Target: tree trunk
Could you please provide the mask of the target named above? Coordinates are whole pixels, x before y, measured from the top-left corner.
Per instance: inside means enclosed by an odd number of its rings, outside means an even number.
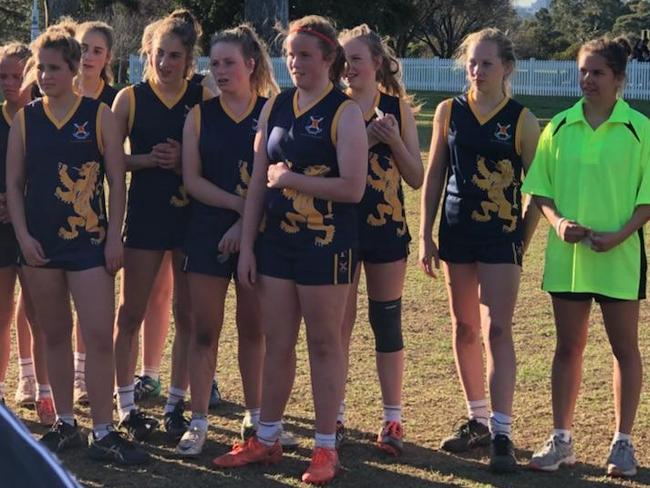
[[[245,20],[251,23],[254,27],[259,35],[264,39],[268,46],[271,56],[280,56],[282,48],[281,43],[278,38],[279,29],[285,29],[288,25],[288,0],[245,0]]]
[[[56,23],[61,16],[73,16],[77,14],[80,8],[80,0],[48,0],[44,3],[46,4],[47,13],[46,18],[49,24]]]

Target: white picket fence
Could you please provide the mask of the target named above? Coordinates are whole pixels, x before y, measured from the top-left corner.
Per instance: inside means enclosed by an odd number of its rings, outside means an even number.
[[[517,94],[547,96],[580,96],[576,61],[563,61],[530,59],[518,61],[512,81],[513,92]],[[463,70],[457,67],[454,60],[435,58],[402,58],[405,85],[409,91],[424,91],[461,92],[466,84]],[[650,64],[632,61],[628,64],[626,85],[624,95],[628,99],[650,100]],[[277,82],[284,88],[292,84],[283,58],[272,58]],[[138,56],[131,55],[129,61],[129,78],[132,83],[142,80],[142,61]],[[209,58],[203,57],[198,59],[198,71],[206,73],[209,68]]]

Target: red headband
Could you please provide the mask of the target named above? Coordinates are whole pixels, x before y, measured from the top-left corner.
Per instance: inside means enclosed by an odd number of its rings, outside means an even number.
[[[305,27],[301,27],[290,30],[289,34],[300,33],[310,34],[315,36],[323,40],[329,44],[333,47],[337,47],[337,43],[324,34],[315,30],[311,28]]]

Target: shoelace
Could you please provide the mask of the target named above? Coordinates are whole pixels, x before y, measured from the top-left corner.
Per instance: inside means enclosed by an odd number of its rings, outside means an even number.
[[[387,423],[384,427],[384,431],[386,435],[389,435],[395,437],[401,437],[402,435],[402,430],[401,426],[398,422],[394,421],[392,421]]]

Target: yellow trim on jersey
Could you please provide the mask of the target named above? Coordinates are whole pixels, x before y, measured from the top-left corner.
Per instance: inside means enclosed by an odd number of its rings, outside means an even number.
[[[443,127],[444,127],[444,139],[447,140],[452,112],[453,104],[453,99],[448,99],[442,102],[443,103],[447,104],[448,107]]]
[[[515,150],[517,155],[521,156],[522,150],[521,143],[522,133],[521,135],[524,118],[528,109],[524,107],[520,113],[516,126],[515,133]]]
[[[130,86],[126,88],[126,92],[128,97],[129,103],[129,110],[127,126],[127,135],[131,135],[130,134],[134,125],[136,106],[136,101],[134,89],[134,86]]]
[[[105,86],[105,84],[104,80],[100,78],[100,82],[97,90],[92,97],[95,100],[99,98]]]
[[[263,127],[267,129],[268,121],[269,117],[274,105],[278,95],[274,95],[270,98],[269,98],[263,107],[258,120],[258,130]]]
[[[330,137],[333,145],[336,146],[337,140],[337,134],[338,124],[342,111],[347,105],[357,103],[352,100],[346,100],[340,104],[332,120]]]
[[[375,114],[375,110],[378,108],[380,101],[381,96],[381,92],[377,91],[373,103],[371,107],[367,112],[363,114],[365,122],[366,121],[367,122],[371,120]]]
[[[199,104],[197,104],[193,109],[194,115],[194,119],[196,131],[197,138],[201,137],[200,136],[201,130],[201,108]]]
[[[26,152],[26,139],[25,118],[24,109],[21,108],[17,113],[15,117],[18,121],[21,133],[21,138],[23,142],[23,150],[25,154]]]
[[[328,80],[328,84],[322,94],[313,101],[307,106],[300,110],[298,103],[298,96],[299,90],[296,90],[293,97],[293,107],[294,117],[298,118],[306,113],[310,110],[321,101],[322,101],[329,92],[334,88],[332,82]]]
[[[171,109],[182,99],[186,92],[189,85],[187,80],[183,80],[183,85],[179,93],[175,96],[171,98],[166,98],[151,79],[148,83],[154,93],[159,100],[169,109]]]
[[[253,94],[246,109],[239,117],[232,112],[227,106],[223,100],[222,96],[218,96],[220,106],[229,118],[231,118],[237,125],[249,116],[253,110],[257,101],[257,94]]]
[[[202,101],[205,101],[215,98],[215,94],[207,87],[203,86],[202,99]]]
[[[60,120],[56,118],[54,114],[50,110],[47,95],[43,99],[43,105],[45,114],[52,124],[59,130],[67,124],[76,112],[81,102],[82,98],[81,96],[76,96],[76,99],[72,106],[64,117]]]
[[[8,109],[8,105],[6,101],[2,103],[2,114],[6,122],[11,127],[12,119],[9,114]]]
[[[96,128],[95,126],[97,143],[100,154],[104,155],[104,149],[102,129],[103,126],[102,123],[103,112],[105,108],[110,110],[107,105],[103,102],[101,102],[98,108],[96,118]]]
[[[467,98],[470,109],[481,126],[488,122],[499,112],[503,109],[510,99],[508,96],[504,96],[503,100],[488,114],[485,116],[481,116],[477,108],[473,99],[473,94],[470,90],[467,94]]]

